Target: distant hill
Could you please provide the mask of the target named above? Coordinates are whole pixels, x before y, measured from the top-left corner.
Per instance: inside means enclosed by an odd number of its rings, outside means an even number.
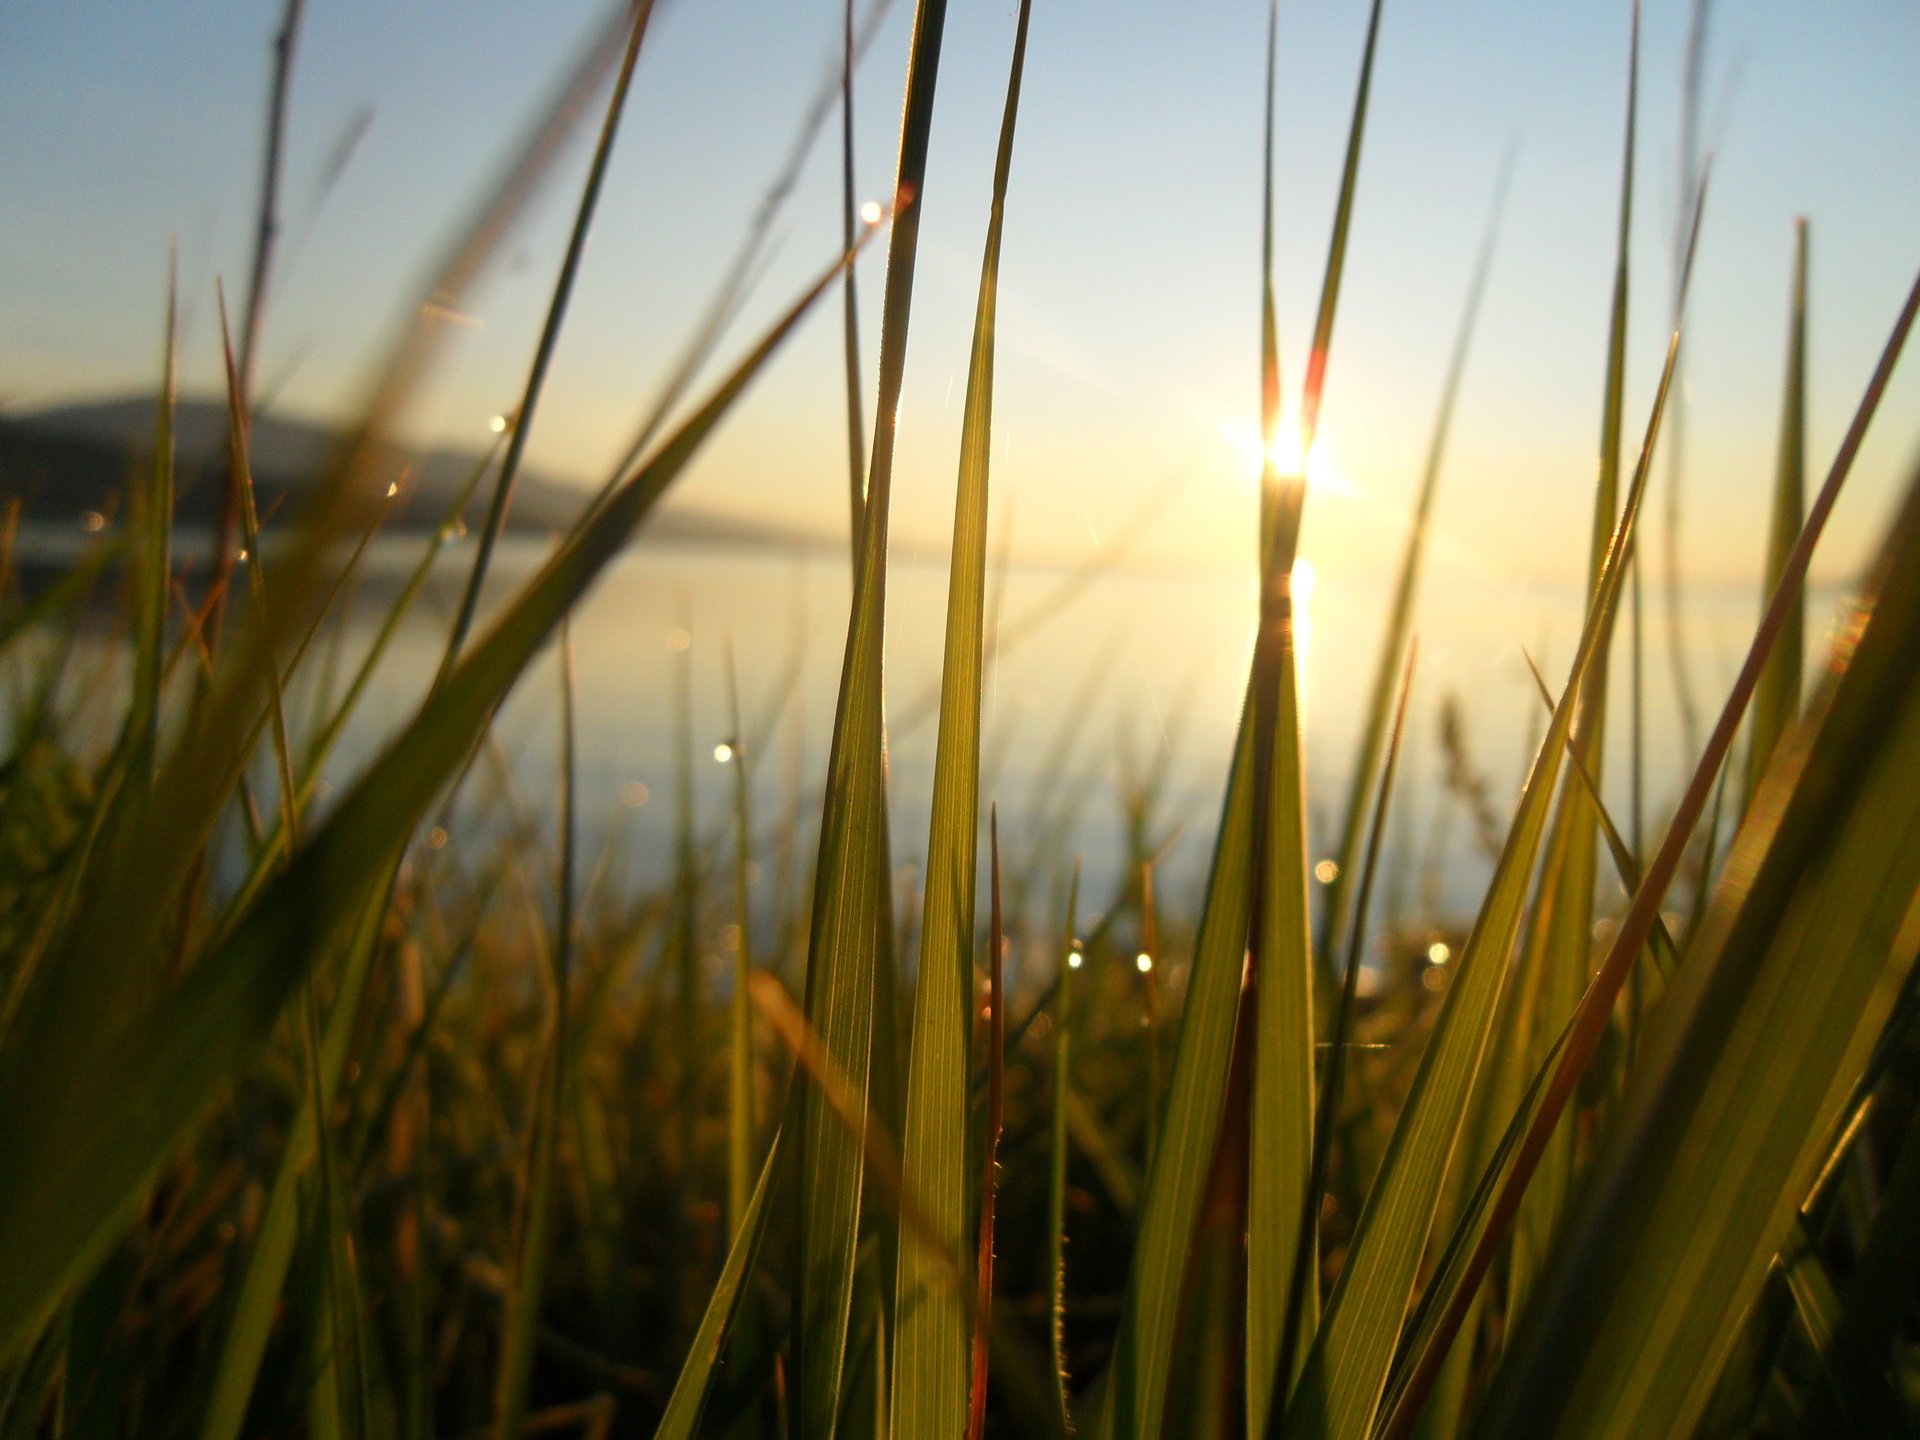
[[[110,513],[123,507],[129,473],[151,448],[156,413],[152,396],[131,396],[65,405],[16,415],[0,414],[0,502],[19,497],[25,519],[44,525],[79,524],[88,511]],[[295,515],[300,498],[341,443],[339,431],[313,422],[264,414],[256,419],[250,443],[257,506],[263,517]],[[226,471],[227,413],[223,399],[182,398],[175,411],[176,526],[204,530],[214,525]],[[405,499],[388,524],[423,529],[437,524],[480,458],[480,453],[438,449],[412,455]],[[677,506],[663,510],[648,524],[648,535],[714,543],[812,547],[823,537]],[[524,470],[517,481],[508,523],[511,531],[540,535],[566,527],[577,517],[587,498],[579,488]]]

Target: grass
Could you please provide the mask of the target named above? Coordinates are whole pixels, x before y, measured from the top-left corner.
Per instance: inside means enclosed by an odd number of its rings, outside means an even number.
[[[1638,733],[1638,522],[1670,438],[1676,332],[1643,417],[1626,383],[1639,26],[1631,49],[1594,522],[1579,648],[1555,692],[1510,815],[1480,796],[1493,874],[1467,923],[1437,913],[1376,923],[1375,871],[1397,846],[1396,798],[1424,535],[1492,251],[1492,224],[1470,285],[1365,710],[1336,844],[1336,882],[1313,917],[1291,579],[1307,484],[1274,460],[1281,404],[1272,260],[1276,9],[1271,9],[1257,382],[1268,457],[1248,550],[1258,555],[1256,634],[1204,889],[1181,894],[1161,862],[1166,774],[1135,767],[1123,797],[1127,879],[1109,897],[1084,892],[1075,858],[1059,852],[1090,746],[1070,713],[1038,834],[981,844],[983,695],[1009,628],[988,597],[995,360],[1002,247],[1021,244],[1016,123],[1031,5],[1016,20],[992,187],[985,196],[928,194],[945,5],[919,0],[892,203],[881,225],[854,224],[851,6],[834,90],[841,109],[843,250],[701,396],[684,397],[737,301],[791,174],[766,207],[629,460],[484,623],[480,600],[557,342],[653,5],[622,7],[596,37],[502,171],[424,294],[456,297],[554,169],[564,119],[606,92],[597,144],[519,406],[403,586],[374,605],[354,579],[390,507],[365,491],[436,349],[431,319],[413,311],[369,385],[359,425],[301,522],[254,513],[250,366],[270,294],[279,143],[302,7],[293,0],[277,42],[261,226],[238,349],[227,343],[230,490],[243,574],[187,607],[172,541],[175,299],[169,282],[153,440],[122,523],[60,582],[3,595],[0,652],[23,696],[0,767],[0,1435],[1262,1436],[1897,1434],[1920,1418],[1920,475],[1888,528],[1880,563],[1804,707],[1806,571],[1920,310],[1920,282],[1809,505],[1804,223],[1797,237],[1776,481],[1764,564],[1769,600],[1690,777],[1658,827],[1642,814],[1641,763],[1624,834],[1602,798],[1606,685],[1622,612],[1633,653],[1630,721]],[[777,721],[748,726],[730,656],[727,824],[708,836],[693,796],[689,724],[673,878],[637,889],[578,811],[576,673],[569,620],[753,382],[837,288],[845,326],[852,594],[830,755],[817,796],[793,786],[772,821],[754,803]],[[930,824],[921,884],[895,893],[887,763],[885,621],[893,470],[922,205],[985,205],[987,222],[958,459]],[[317,782],[445,538],[487,491],[440,671],[415,710],[323,805]],[[1374,0],[1299,408],[1308,446],[1332,371],[1375,56],[1393,17]],[[492,721],[504,700],[553,657],[559,752],[551,827],[519,795]],[[859,385],[852,266],[885,236],[877,395]],[[72,637],[106,610],[126,681],[74,695]],[[1046,909],[1044,964],[1010,967],[1018,915]],[[1705,167],[1690,196],[1674,312],[1683,317]],[[337,637],[358,622],[373,637],[343,685]],[[20,511],[0,527],[0,575],[15,577]],[[1595,881],[1603,860],[1629,893],[1616,914]],[[113,738],[98,754],[77,738],[104,713]]]

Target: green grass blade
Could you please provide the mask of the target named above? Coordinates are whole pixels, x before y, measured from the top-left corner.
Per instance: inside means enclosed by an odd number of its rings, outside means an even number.
[[[634,0],[628,25],[627,42],[609,99],[568,242],[519,403],[511,416],[508,443],[477,541],[474,560],[453,621],[440,673],[444,674],[460,654],[474,617],[495,546],[503,529],[520,464],[567,310],[640,50],[654,10],[653,0]]]
[[[1523,962],[1525,982],[1531,989],[1532,1034],[1523,1038],[1529,1057],[1536,1057],[1575,1009],[1590,973],[1597,855],[1597,820],[1585,786],[1564,786],[1548,837],[1535,908],[1528,925]],[[1595,591],[1619,503],[1638,94],[1640,7],[1636,0],[1632,12],[1622,175],[1588,581],[1589,596]],[[1516,1227],[1510,1289],[1517,1308],[1566,1205],[1572,1187],[1575,1163],[1575,1131],[1571,1118],[1556,1133]],[[1607,709],[1609,640],[1604,640],[1581,696],[1572,738],[1575,750],[1597,789],[1603,777]]]
[[[747,1277],[753,1267],[764,1234],[767,1200],[781,1155],[780,1136],[776,1133],[755,1185],[742,1224],[732,1240],[719,1277],[705,1309],[686,1360],[680,1369],[654,1440],[692,1440],[726,1339],[732,1328]]]
[[[850,497],[850,541],[857,564],[866,473],[856,275],[850,266],[843,279],[843,332]],[[841,154],[843,249],[851,250],[854,245],[857,208],[854,157],[853,77],[855,56],[854,0],[845,0],[843,11],[843,46],[841,80]]]
[[[1022,0],[994,176],[962,426],[926,882],[907,1089],[903,1158],[907,1192],[924,1197],[937,1243],[931,1245],[908,1233],[901,1238],[895,1308],[898,1317],[892,1386],[892,1426],[904,1435],[945,1433],[967,1423],[969,1302],[946,1281],[942,1252],[963,1254],[972,1202],[967,1177],[970,1066],[986,553],[998,278],[1007,190],[1031,4]]]
[[[129,767],[136,795],[144,799],[154,784],[164,662],[166,621],[171,601],[170,543],[174,484],[174,415],[177,387],[176,321],[177,297],[174,259],[170,253],[163,343],[162,380],[157,404],[152,456],[132,483],[129,525],[135,536],[130,580],[133,654],[132,696],[127,723]]]
[[[1776,588],[1801,527],[1804,510],[1806,391],[1807,224],[1803,217],[1796,222],[1792,306],[1780,440],[1763,593],[1770,596]],[[1755,694],[1747,760],[1746,793],[1751,795],[1757,788],[1775,744],[1791,728],[1798,714],[1801,696],[1805,622],[1804,596],[1788,614]]]
[[[347,951],[319,1047],[318,1096],[304,1100],[296,1112],[267,1199],[226,1328],[210,1388],[208,1408],[201,1430],[202,1440],[238,1440],[274,1323],[274,1315],[298,1241],[299,1182],[314,1153],[317,1115],[331,1112],[374,955],[381,914],[369,906]]]
[[[1920,936],[1920,788],[1911,783],[1920,758],[1920,693],[1910,659],[1920,645],[1920,476],[1888,541],[1869,614],[1843,648],[1819,714],[1778,750],[1735,847],[1708,922],[1666,1001],[1564,1254],[1546,1279],[1494,1399],[1492,1434],[1607,1436],[1686,1433],[1706,1404],[1716,1375],[1825,1155],[1826,1139],[1880,1031]]]
[[[735,943],[733,962],[733,991],[729,1004],[728,1175],[728,1222],[730,1239],[739,1237],[750,1201],[754,1117],[752,1028],[748,984],[754,963],[751,939],[750,878],[752,844],[749,771],[750,753],[741,726],[737,676],[730,640],[726,651],[731,742],[730,761],[734,771],[734,815],[735,847],[733,873]]]
[[[1317,429],[1339,291],[1343,277],[1360,164],[1383,0],[1372,0],[1358,83],[1320,299],[1303,385],[1300,425],[1302,455],[1310,452]]]
[[[1245,706],[1236,743],[1188,985],[1162,1127],[1164,1138],[1146,1182],[1126,1295],[1103,1394],[1100,1432],[1117,1440],[1143,1440],[1160,1434],[1177,1307],[1190,1242],[1206,1185],[1226,1092],[1227,1072],[1244,972],[1252,877],[1252,724]]]
[[[1360,854],[1369,797],[1373,794],[1385,747],[1400,656],[1406,652],[1433,506],[1473,335],[1489,275],[1513,162],[1511,149],[1502,163],[1450,356],[1389,607],[1387,625],[1381,644],[1333,857],[1336,869],[1326,889],[1318,938],[1318,969],[1323,976],[1332,976],[1332,958],[1345,934],[1352,872]]]
[[[1513,1220],[1547,1140],[1607,1028],[1615,1002],[1652,925],[1722,769],[1777,632],[1803,583],[1813,550],[1856,458],[1920,309],[1919,276],[1907,296],[1873,374],[1799,536],[1775,594],[1676,813],[1578,1009],[1539,1110],[1497,1198],[1488,1226],[1449,1305],[1442,1329],[1456,1328]],[[1403,1435],[1423,1402],[1432,1374],[1416,1372],[1386,1434]],[[1669,374],[1677,342],[1669,350]]]
[[[1263,1432],[1269,1415],[1284,1410],[1304,1342],[1312,1337],[1303,1324],[1307,1315],[1317,1313],[1318,1259],[1314,1241],[1328,1172],[1335,1121],[1339,1113],[1347,1049],[1351,1039],[1369,901],[1395,775],[1417,649],[1408,647],[1371,820],[1365,866],[1360,878],[1355,917],[1335,1012],[1329,1030],[1329,1049],[1313,1122],[1311,1155],[1303,1202],[1299,1209],[1294,1267],[1288,1279],[1278,1364],[1271,1374],[1272,1400],[1262,1416]]]
[[[1628,548],[1671,379],[1675,350],[1670,344],[1639,464],[1601,573],[1566,688],[1548,727],[1479,914],[1456,961],[1446,999],[1391,1137],[1295,1396],[1285,1415],[1287,1436],[1362,1435],[1372,1424],[1411,1298],[1413,1285],[1506,982],[1509,955],[1518,933],[1530,870],[1544,838],[1554,786],[1579,694],[1617,607]]]
[[[860,1106],[869,1105],[876,1008],[891,1040],[891,913],[884,768],[883,669],[886,553],[894,448],[934,94],[945,15],[944,0],[920,0],[910,54],[883,310],[879,398],[849,625],[833,730],[811,919],[804,1013],[830,1064],[846,1075]],[[802,1434],[831,1434],[838,1420],[864,1174],[862,1138],[842,1124],[817,1086],[807,1085],[799,1096],[800,1249],[795,1340],[799,1423]]]
[[[990,811],[991,926],[988,941],[987,1036],[986,1066],[988,1085],[976,1253],[976,1287],[972,1320],[971,1367],[967,1430],[968,1440],[983,1440],[988,1398],[990,1333],[993,1325],[995,1211],[998,1184],[999,1150],[1004,1125],[1005,1023],[1006,994],[1004,980],[1005,941],[997,819],[997,811]]]
[[[99,1259],[144,1183],[205,1112],[236,1068],[261,1044],[298,984],[355,918],[414,826],[478,740],[493,708],[565,615],[624,546],[668,486],[838,272],[837,261],[782,318],[665,446],[547,562],[270,885],[230,937],[142,1015],[102,1032],[81,995],[69,987],[62,1006],[40,1010],[31,1031],[10,1036],[8,1063],[0,1078],[0,1143],[30,1180],[0,1194],[0,1354],[11,1355],[70,1284]]]
[[[556,910],[551,955],[552,1016],[547,1051],[542,1061],[536,1111],[530,1126],[527,1173],[503,1326],[496,1422],[499,1440],[514,1440],[525,1428],[534,1350],[551,1238],[555,1159],[566,1102],[572,1050],[569,997],[574,943],[576,744],[574,657],[570,623],[562,621],[560,647],[560,766],[558,806],[559,852],[555,880]]]
[[[1255,886],[1250,909],[1253,1051],[1247,1156],[1244,1394],[1249,1434],[1264,1434],[1283,1339],[1291,1278],[1297,1270],[1317,1272],[1317,1230],[1300,1225],[1311,1169],[1314,1108],[1314,985],[1307,890],[1306,803],[1290,594],[1269,577],[1254,661],[1256,718],[1255,754],[1266,758],[1255,771]],[[1318,1318],[1318,1289],[1303,1295],[1298,1322],[1309,1333]]]
[[[1047,1208],[1049,1326],[1059,1407],[1058,1420],[1063,1433],[1071,1428],[1071,1378],[1067,1366],[1065,1324],[1066,1274],[1066,1195],[1069,1134],[1067,1108],[1072,1086],[1073,973],[1084,963],[1077,931],[1079,867],[1076,863],[1069,883],[1052,1014],[1054,1041]]]

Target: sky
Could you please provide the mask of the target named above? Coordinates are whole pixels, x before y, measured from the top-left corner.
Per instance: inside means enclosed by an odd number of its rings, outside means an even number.
[[[1432,573],[1443,583],[1518,587],[1579,580],[1587,548],[1621,169],[1630,15],[1628,0],[1546,6],[1513,0],[1387,0],[1344,289],[1304,546],[1325,584],[1392,565],[1503,151],[1517,158],[1444,474]],[[1257,407],[1262,65],[1266,16],[1260,0],[1164,4],[1036,0],[1006,219],[994,436],[994,506],[1025,560],[1073,564],[1145,525],[1136,560],[1186,570],[1252,565],[1255,488],[1245,444]],[[1810,474],[1822,476],[1920,260],[1920,11],[1903,0],[1758,0],[1712,9],[1704,109],[1716,160],[1687,332],[1683,564],[1699,582],[1750,583],[1762,553],[1780,410],[1794,216],[1811,220]],[[156,384],[169,243],[178,244],[184,388],[212,392],[220,375],[213,283],[245,290],[277,4],[217,0],[170,6],[17,0],[0,11],[0,400],[13,412]],[[276,408],[321,417],[348,414],[426,270],[606,13],[588,5],[312,0],[297,48],[282,204],[285,226],[257,373]],[[574,302],[530,444],[532,466],[589,485],[613,462],[699,319],[819,93],[837,77],[839,0],[677,0],[650,30]],[[937,558],[949,529],[965,370],[1015,5],[952,4],[936,100],[896,479],[895,554]],[[683,503],[816,531],[844,531],[846,480],[839,307],[821,306],[679,486]],[[1363,2],[1291,3],[1280,8],[1275,269],[1286,389],[1295,391],[1314,314],[1366,19]],[[477,447],[522,384],[598,124],[597,100],[483,283],[405,424],[419,438]],[[1681,59],[1689,0],[1648,0],[1643,25],[1626,433],[1637,450],[1669,330]],[[736,355],[836,252],[840,222],[836,115],[776,218],[770,256],[721,351]],[[1856,572],[1920,453],[1920,357],[1909,357],[1889,394],[1817,567],[1838,579]],[[856,78],[857,176],[863,198],[889,193],[912,4],[886,10]],[[874,245],[859,266],[869,422],[884,253]]]

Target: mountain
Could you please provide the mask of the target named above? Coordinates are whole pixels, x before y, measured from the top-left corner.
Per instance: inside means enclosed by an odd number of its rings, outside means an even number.
[[[24,519],[44,526],[78,525],[88,512],[110,513],[123,506],[128,475],[151,449],[156,411],[152,396],[130,396],[64,405],[18,415],[0,414],[0,503],[19,498]],[[297,513],[301,493],[312,486],[343,441],[339,431],[324,424],[270,414],[256,417],[250,447],[256,503],[263,520]],[[224,399],[182,398],[175,409],[176,526],[208,530],[215,522],[226,472],[227,410]],[[478,452],[438,449],[410,454],[402,501],[388,525],[424,529],[437,525],[481,458]],[[646,527],[649,536],[712,543],[807,548],[844,541],[674,505],[659,512]],[[581,489],[523,469],[515,487],[507,528],[523,534],[545,534],[568,527],[588,500]],[[483,501],[474,501],[472,515],[484,514]]]

